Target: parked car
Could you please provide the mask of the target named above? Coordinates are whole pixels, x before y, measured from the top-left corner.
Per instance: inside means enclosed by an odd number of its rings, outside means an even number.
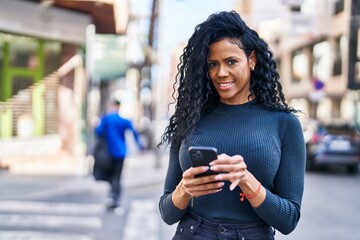
[[[306,166],[307,170],[312,170],[324,165],[332,165],[345,166],[350,173],[355,173],[359,170],[360,156],[360,136],[354,128],[345,124],[340,125],[319,125],[318,129],[313,135],[312,139],[307,144],[307,161]]]

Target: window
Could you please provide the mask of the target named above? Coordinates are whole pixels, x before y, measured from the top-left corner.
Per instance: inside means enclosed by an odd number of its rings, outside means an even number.
[[[11,82],[12,86],[12,91],[11,95],[15,95],[16,94],[20,91],[25,89],[29,87],[33,84],[33,79],[32,77],[28,77],[16,76],[17,77],[13,77]]]
[[[37,43],[34,39],[26,37],[18,36],[11,36],[10,49],[9,48],[10,54],[10,66],[13,67],[23,67],[31,69],[36,69],[38,65],[37,52]]]
[[[280,77],[279,81],[281,82],[281,59],[275,59],[276,67],[277,72],[279,73]]]
[[[360,29],[358,29],[357,34],[357,52],[356,56],[357,62],[355,64],[355,81],[360,82]]]
[[[61,43],[59,42],[46,42],[45,45],[45,75],[47,75],[51,73],[57,69],[59,67],[60,63]]]
[[[312,76],[317,78],[321,80],[322,82],[326,82],[330,77],[331,57],[331,49],[330,45],[327,41],[323,41],[318,43],[313,46],[313,61],[312,72]]]
[[[299,82],[308,78],[308,70],[309,62],[308,58],[304,52],[302,51],[304,50],[298,50],[293,53],[292,62],[292,82],[295,82],[293,83]]]
[[[334,15],[338,14],[339,13],[344,11],[344,0],[337,0],[336,2],[335,0],[334,7]]]
[[[342,62],[344,50],[345,43],[345,39],[342,35],[341,37],[338,37],[335,41],[335,53],[333,67],[333,74],[334,76],[341,75],[342,73]]]

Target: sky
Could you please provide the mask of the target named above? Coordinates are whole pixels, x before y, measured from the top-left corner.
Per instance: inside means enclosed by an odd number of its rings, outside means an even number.
[[[225,10],[231,10],[233,1],[231,0],[160,0],[160,12],[161,12],[159,25],[160,27],[160,33],[159,31],[162,46],[161,47],[163,51],[168,51],[179,43],[186,42],[193,32],[196,25],[206,20],[209,15],[215,12]]]
[[[231,10],[233,5],[233,0],[159,0],[159,14],[158,31],[159,49],[161,55],[168,54],[172,49],[180,43],[186,42],[193,32],[196,25],[204,21],[212,13],[224,10]],[[139,16],[150,16],[152,0],[129,0],[131,10],[132,8],[132,14]],[[140,27],[146,31],[149,26],[148,19],[143,21]]]
[[[174,49],[179,47],[182,44],[186,44],[188,40],[194,32],[195,26],[206,20],[210,14],[220,11],[226,10],[228,11],[232,9],[233,0],[160,0],[159,32],[158,33],[158,59],[160,79],[164,81],[168,80],[171,69],[172,56]]]

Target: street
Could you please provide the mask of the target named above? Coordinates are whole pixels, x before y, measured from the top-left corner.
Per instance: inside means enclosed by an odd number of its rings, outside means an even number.
[[[320,171],[307,173],[305,177],[305,189],[302,206],[302,215],[297,227],[289,236],[284,236],[277,232],[276,236],[278,240],[288,239],[299,240],[305,239],[308,240],[356,240],[360,239],[360,222],[358,218],[360,213],[360,174],[353,175],[349,174],[344,170],[330,169]]]
[[[126,240],[170,240],[176,226],[168,226],[161,221],[158,211],[158,200],[162,190],[162,182],[141,186],[125,186],[123,194],[122,207],[113,212],[107,212],[104,207],[107,185],[93,181],[91,177],[28,176],[12,175],[6,172],[0,172],[0,240],[50,240],[113,240],[117,239]],[[302,217],[296,230],[288,236],[284,236],[277,231],[276,236],[278,240],[286,239],[301,240],[299,239],[316,240],[322,239],[331,240],[360,240],[360,222],[357,217],[360,212],[360,174],[350,175],[341,171],[331,170],[329,171],[311,172],[306,174],[305,191],[302,208]]]
[[[196,191],[203,190],[184,180],[184,188],[179,187],[179,201],[197,196],[203,211],[223,223],[222,211],[243,219],[254,219],[249,205],[237,206],[237,196],[256,205],[264,198],[264,186],[275,186],[273,192],[299,201],[297,172],[302,174],[300,159],[303,133],[307,156],[306,169],[340,161],[346,164],[349,170],[331,167],[306,173],[300,220],[295,230],[286,236],[276,230],[275,240],[360,240],[360,169],[359,160],[360,138],[360,0],[297,1],[223,0],[192,1],[128,0],[0,0],[0,240],[170,240],[178,225],[169,226],[162,221],[158,205],[162,192],[169,160],[180,158],[180,162],[171,162],[168,180],[172,185],[182,169],[190,166],[183,148],[195,144],[214,146],[228,155],[241,154],[245,163],[238,157],[231,158],[228,166],[215,166],[211,170],[230,172],[230,181],[239,175],[248,180],[239,196],[216,192],[217,197],[200,200]],[[120,206],[111,210],[106,208],[110,196],[108,183],[97,181],[92,176],[97,139],[106,139],[105,160],[126,159],[121,177],[122,188]],[[275,198],[265,202],[260,218],[268,221],[270,211],[279,216],[279,224],[293,223],[295,214],[283,218],[281,212],[293,211],[289,203]],[[255,178],[241,173],[243,166],[250,169]],[[107,165],[118,174],[123,164]],[[176,215],[169,203],[164,211]],[[172,147],[181,142],[179,152]],[[190,225],[192,234],[196,225]]]
[[[162,188],[160,184],[144,187],[124,188],[122,207],[109,212],[105,208],[105,198],[107,194],[107,184],[96,182],[89,177],[66,177],[44,176],[10,176],[5,172],[1,172],[2,187],[0,201],[0,240],[24,239],[45,240],[51,239],[60,240],[80,240],[110,240],[121,239],[125,240],[142,239],[167,239],[161,237],[161,231],[167,231],[161,227],[162,223],[158,213],[157,202]],[[7,188],[11,189],[13,184],[19,188],[17,193],[15,188],[9,191],[9,196],[3,195],[5,182],[7,181]]]

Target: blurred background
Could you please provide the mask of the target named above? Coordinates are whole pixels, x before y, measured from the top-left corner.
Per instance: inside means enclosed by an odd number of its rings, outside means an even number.
[[[167,163],[166,149],[155,148],[173,110],[172,91],[179,58],[196,25],[206,19],[209,14],[223,10],[237,10],[250,27],[254,28],[268,43],[273,51],[286,99],[289,105],[302,111],[300,117],[308,150],[306,182],[302,218],[297,229],[287,239],[360,239],[360,223],[356,217],[360,212],[360,178],[358,172],[360,157],[360,28],[360,0],[221,0],[0,0],[0,239],[170,239],[175,227],[162,224],[157,211],[157,202],[161,194]],[[129,146],[130,155],[126,161],[123,180],[125,189],[124,208],[116,213],[105,213],[102,208],[106,185],[93,181],[91,173],[93,161],[90,153],[94,139],[92,122],[108,110],[109,101],[115,97],[122,102],[121,114],[133,121],[148,151],[142,156],[137,155],[133,145]],[[330,132],[329,126],[336,126],[340,131]],[[278,239],[286,238],[277,234]],[[53,224],[44,224],[45,220]]]

